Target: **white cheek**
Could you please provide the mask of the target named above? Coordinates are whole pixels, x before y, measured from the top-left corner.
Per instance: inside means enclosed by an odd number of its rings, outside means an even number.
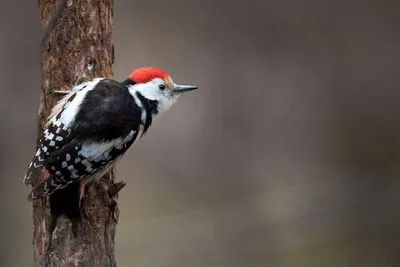
[[[159,113],[162,113],[170,109],[176,102],[178,98],[178,96],[174,96],[172,97],[163,97],[160,102],[159,100],[158,109]]]
[[[162,98],[164,96],[163,93],[158,90],[158,88],[150,87],[146,90],[141,91],[142,95],[149,99],[154,100],[158,100]]]
[[[163,97],[163,93],[159,90],[157,85],[155,85],[152,83],[147,83],[145,84],[141,84],[135,85],[130,87],[129,90],[132,95],[134,95],[137,93],[135,92],[139,92],[146,98],[152,100],[159,100]]]

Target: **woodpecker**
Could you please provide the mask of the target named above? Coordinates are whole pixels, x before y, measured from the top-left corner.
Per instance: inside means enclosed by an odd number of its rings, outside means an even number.
[[[84,196],[85,186],[88,182],[99,178],[122,157],[127,150],[134,142],[145,134],[156,118],[169,109],[177,100],[182,93],[197,89],[197,86],[176,84],[165,71],[154,67],[144,67],[135,70],[122,82],[104,78],[96,78],[90,81],[74,86],[71,91],[54,106],[46,124],[37,147],[36,152],[23,180],[25,184],[32,184],[33,188],[28,197],[30,201],[47,196],[72,184],[79,182],[79,203]]]

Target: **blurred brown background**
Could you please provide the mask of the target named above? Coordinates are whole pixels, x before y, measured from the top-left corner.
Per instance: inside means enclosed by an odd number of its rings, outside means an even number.
[[[119,266],[255,267],[268,266],[280,267],[347,266],[375,267],[400,266],[400,125],[399,121],[400,1],[336,0],[271,1],[265,0],[232,1],[180,0],[117,0],[115,4],[114,36],[116,52],[115,77],[121,81],[133,68],[145,65],[159,66],[170,72],[177,82],[197,84],[202,89],[182,97],[176,106],[155,124],[147,136],[133,148],[118,166],[119,178],[129,183],[120,196],[121,215],[117,236],[116,254]],[[41,35],[36,1],[1,1],[0,8],[0,143],[2,150],[0,157],[0,266],[32,266],[31,206],[26,199],[29,189],[20,182],[33,153],[36,136],[36,116],[40,93],[39,46]]]

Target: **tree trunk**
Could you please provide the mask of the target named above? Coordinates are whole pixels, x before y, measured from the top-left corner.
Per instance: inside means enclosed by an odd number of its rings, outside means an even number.
[[[95,77],[112,77],[113,49],[111,36],[113,0],[87,0],[83,1],[73,0],[39,0],[40,17],[44,30],[44,35],[41,46],[42,95],[39,111],[39,137],[51,108],[63,96],[54,91],[69,91],[77,81],[89,80]],[[34,245],[34,258],[35,266],[116,266],[114,254],[114,240],[118,215],[118,209],[116,203],[117,192],[123,187],[123,183],[114,183],[114,171],[112,170],[99,181],[87,185],[85,196],[82,204],[84,209],[79,209],[75,198],[70,199],[64,195],[78,195],[77,187],[72,186],[71,189],[48,199],[33,201]],[[58,206],[61,202],[63,206],[61,211]]]

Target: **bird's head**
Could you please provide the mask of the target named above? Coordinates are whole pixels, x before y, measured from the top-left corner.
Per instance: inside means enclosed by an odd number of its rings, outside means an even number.
[[[129,76],[127,81],[129,85],[131,92],[138,92],[142,95],[149,100],[158,101],[158,111],[161,112],[168,110],[176,101],[181,94],[193,90],[198,89],[198,86],[186,85],[179,85],[174,82],[168,73],[158,68],[152,67],[143,67],[133,71]]]

